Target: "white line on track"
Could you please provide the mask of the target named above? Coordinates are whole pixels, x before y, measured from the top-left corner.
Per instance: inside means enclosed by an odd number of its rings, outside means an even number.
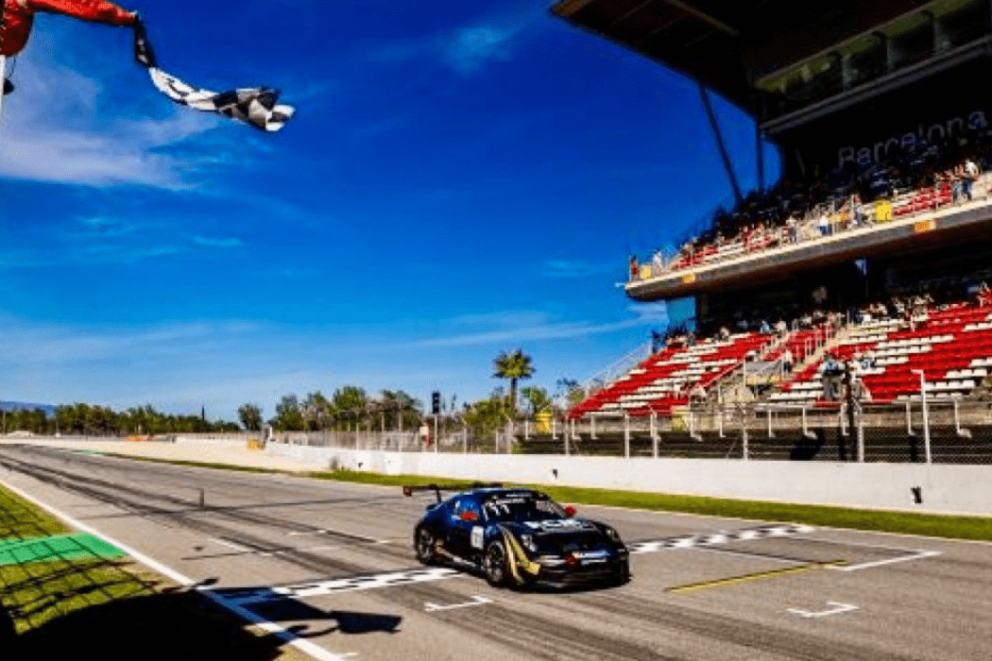
[[[224,540],[216,538],[210,538],[209,541],[226,547],[240,552],[249,553],[253,552],[253,550],[243,546]]]
[[[887,565],[915,560],[942,555],[942,553],[937,551],[918,551],[913,555],[877,561],[873,561],[849,566],[831,566],[827,568],[837,571],[851,572],[859,570]]]
[[[22,498],[49,512],[77,530],[92,534],[117,547],[141,564],[185,587],[196,587],[196,581],[126,545],[79,521],[49,505],[0,478],[0,485]],[[198,592],[220,606],[238,615],[245,620],[284,641],[291,646],[319,661],[343,661],[347,658],[352,658],[354,654],[339,655],[329,651],[311,642],[300,638],[276,623],[269,621],[225,598],[208,588],[197,587]]]

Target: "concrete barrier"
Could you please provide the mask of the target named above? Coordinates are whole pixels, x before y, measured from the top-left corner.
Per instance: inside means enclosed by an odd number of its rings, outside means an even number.
[[[992,466],[974,466],[909,464],[751,461],[700,459],[668,459],[558,456],[409,453],[378,452],[270,444],[267,453],[312,463],[316,469],[337,468],[394,475],[403,474],[485,481],[497,481],[610,489],[765,501],[950,514],[992,515]],[[918,488],[923,502],[915,503],[914,489]]]

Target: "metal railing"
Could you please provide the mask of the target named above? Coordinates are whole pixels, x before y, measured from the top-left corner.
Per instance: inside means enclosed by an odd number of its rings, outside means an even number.
[[[965,202],[960,200],[941,205],[940,186],[927,187],[911,191],[877,203],[863,205],[872,211],[867,213],[863,224],[857,224],[848,213],[831,213],[835,220],[831,222],[829,234],[823,235],[815,225],[824,205],[820,205],[798,221],[795,241],[791,240],[788,229],[783,226],[769,229],[755,239],[739,239],[716,246],[716,250],[701,256],[697,250],[688,255],[681,253],[664,263],[660,270],[651,262],[644,262],[644,268],[650,268],[650,275],[645,279],[639,269],[637,273],[630,273],[629,282],[635,282],[687,271],[703,266],[708,266],[745,257],[752,257],[783,247],[826,241],[839,235],[868,230],[873,227],[916,219],[924,215],[929,215],[943,208],[950,208],[977,201],[987,205],[991,204],[989,188],[992,173],[981,174],[972,186],[973,198]],[[895,216],[896,210],[911,204],[922,195],[933,194],[933,205]],[[886,205],[891,215],[884,219],[870,218],[876,216],[880,205]],[[679,262],[687,259],[688,263],[679,266]]]

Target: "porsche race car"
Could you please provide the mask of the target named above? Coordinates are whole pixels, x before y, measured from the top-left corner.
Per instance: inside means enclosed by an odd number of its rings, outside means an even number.
[[[606,524],[574,517],[574,508],[561,506],[541,491],[523,488],[504,488],[497,485],[479,486],[442,499],[443,487],[432,485],[428,487],[404,487],[405,496],[422,489],[436,492],[437,502],[430,504],[414,531],[414,547],[418,560],[425,565],[445,563],[470,567],[482,572],[492,586],[539,584],[556,587],[593,583],[623,584],[629,580],[629,552],[616,530]]]

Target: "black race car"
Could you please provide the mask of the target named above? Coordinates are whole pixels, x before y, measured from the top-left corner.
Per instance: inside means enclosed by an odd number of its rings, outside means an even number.
[[[623,584],[629,580],[629,553],[616,530],[602,523],[576,518],[574,508],[561,506],[545,494],[531,489],[482,486],[460,492],[446,499],[441,498],[444,487],[433,485],[427,487],[404,487],[404,494],[408,496],[419,489],[435,491],[437,502],[430,505],[414,529],[414,547],[419,562],[428,565],[446,562],[458,565],[468,565],[482,571],[490,584],[495,586],[537,584],[559,587],[597,582]]]

